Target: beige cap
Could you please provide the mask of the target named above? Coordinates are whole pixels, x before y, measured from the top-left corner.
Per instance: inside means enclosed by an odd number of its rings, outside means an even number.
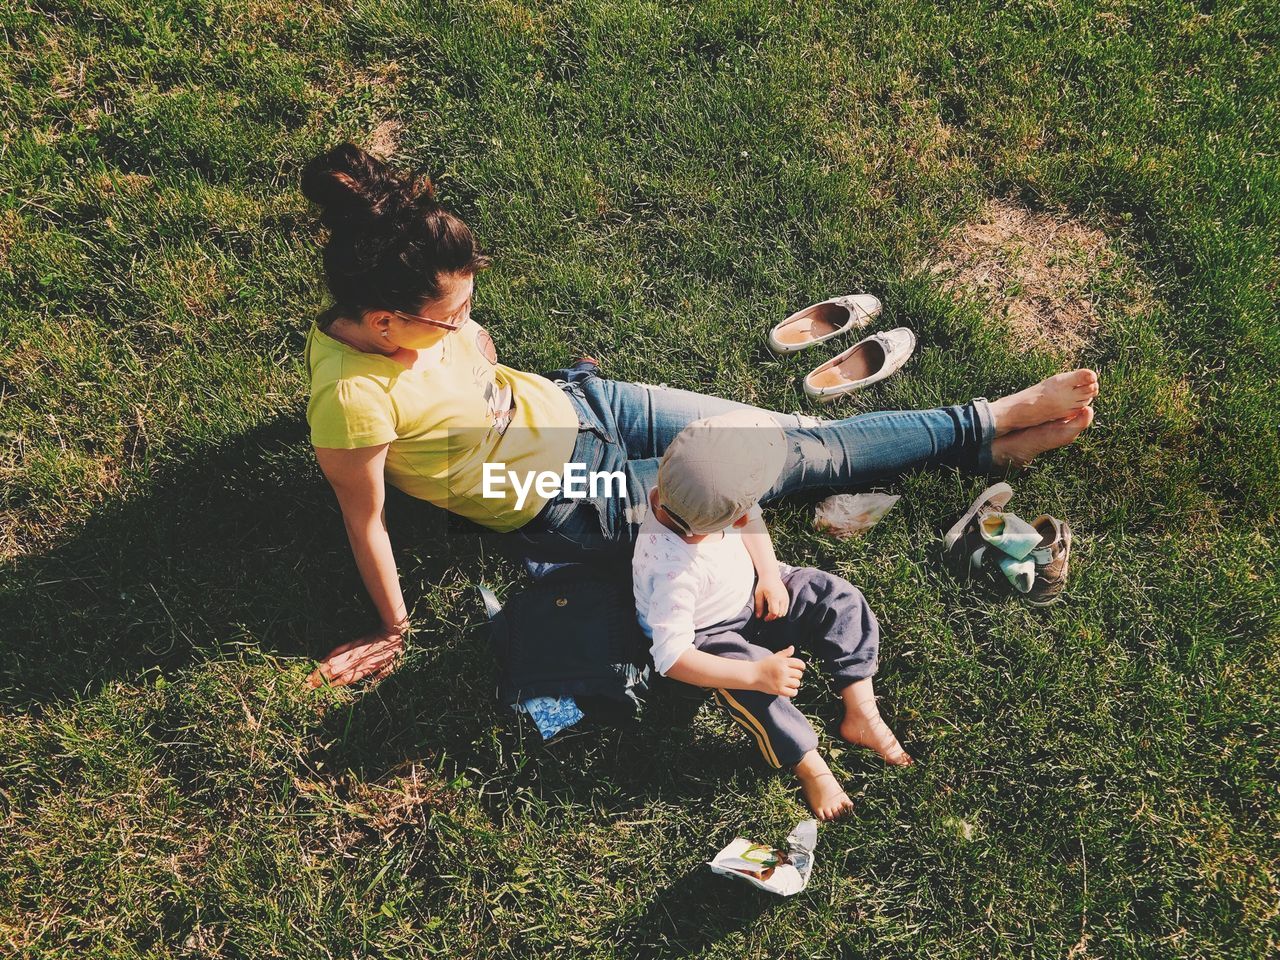
[[[658,501],[689,536],[707,534],[723,530],[748,511],[773,487],[784,467],[788,446],[785,432],[771,415],[752,409],[740,409],[689,423],[670,444],[659,463],[657,483]]]

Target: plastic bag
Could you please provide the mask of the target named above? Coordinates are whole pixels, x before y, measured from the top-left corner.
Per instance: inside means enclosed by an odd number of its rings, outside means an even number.
[[[840,539],[847,539],[863,534],[878,522],[899,500],[901,496],[876,493],[832,495],[820,502],[815,509],[814,525],[817,530],[828,532]]]

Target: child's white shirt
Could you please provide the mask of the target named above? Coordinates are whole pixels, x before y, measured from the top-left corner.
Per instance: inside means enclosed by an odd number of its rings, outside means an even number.
[[[659,522],[653,511],[649,511],[639,529],[633,556],[633,589],[639,623],[652,642],[651,652],[656,670],[664,676],[684,652],[693,647],[695,631],[733,618],[753,599],[755,576],[753,563],[738,528],[731,528],[697,543],[689,543]]]

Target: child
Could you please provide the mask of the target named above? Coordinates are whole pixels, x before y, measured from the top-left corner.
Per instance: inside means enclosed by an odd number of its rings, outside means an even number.
[[[798,645],[817,657],[845,706],[840,734],[846,741],[873,749],[893,766],[913,763],[878,714],[871,679],[877,668],[878,625],[861,592],[842,578],[810,567],[796,568],[778,563],[757,501],[777,480],[786,459],[788,438],[772,417],[746,409],[692,422],[673,440],[660,462],[656,487],[650,493],[650,510],[640,527],[633,559],[633,582],[639,622],[652,641],[651,651],[657,672],[688,684],[714,688],[716,698],[736,722],[751,733],[768,764],[794,768],[807,803],[819,819],[831,820],[852,810],[851,800],[817,751],[817,735],[790,699],[797,693],[806,664],[793,656]]]

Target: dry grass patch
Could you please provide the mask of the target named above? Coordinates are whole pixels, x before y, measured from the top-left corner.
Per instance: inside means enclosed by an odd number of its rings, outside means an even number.
[[[7,268],[9,261],[9,256],[11,251],[25,232],[24,220],[20,214],[12,210],[2,210],[0,214],[0,269]]]
[[[400,136],[403,130],[402,124],[395,120],[385,120],[377,125],[369,135],[366,148],[370,154],[384,160],[391,160],[397,152]]]
[[[92,186],[101,194],[119,193],[129,197],[137,197],[146,192],[153,184],[153,177],[138,172],[114,170],[114,169],[94,175],[91,179]]]
[[[1077,353],[1099,329],[1106,301],[1114,298],[1125,312],[1136,312],[1151,304],[1150,285],[1105,232],[1060,213],[1033,211],[1006,199],[988,200],[975,217],[952,230],[925,268],[940,279],[945,290],[971,295],[1006,318],[1017,348],[1024,351],[1042,347],[1067,356]]]
[[[293,786],[324,813],[312,838],[316,844],[312,850],[318,854],[331,850],[347,857],[355,847],[369,842],[386,843],[408,835],[428,831],[433,813],[456,811],[458,795],[437,777],[433,777],[417,763],[407,761],[378,782],[367,782],[347,772],[334,778],[307,780],[294,775]]]

